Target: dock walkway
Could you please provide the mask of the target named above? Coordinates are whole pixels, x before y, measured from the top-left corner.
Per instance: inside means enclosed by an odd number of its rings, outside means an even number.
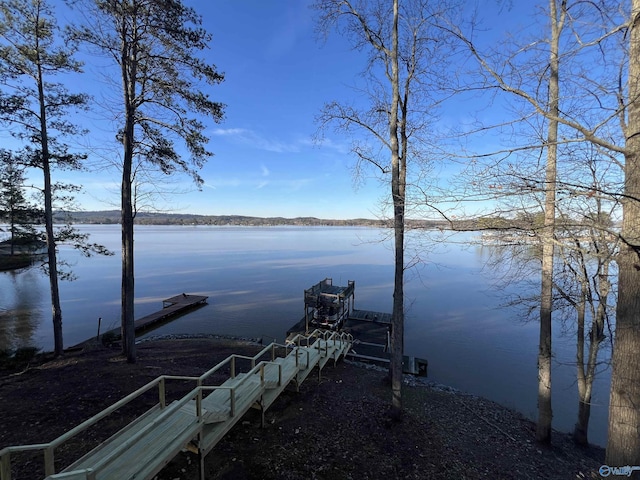
[[[146,331],[156,326],[190,310],[202,306],[207,303],[208,296],[188,294],[184,293],[162,300],[163,307],[162,309],[140,318],[134,322],[135,333],[138,334]],[[114,338],[121,338],[121,327],[117,327],[102,333],[102,335],[110,336]],[[83,347],[87,344],[100,339],[93,337],[69,348],[68,350],[75,350]],[[100,331],[97,336],[100,337]]]
[[[205,304],[208,298],[207,296],[193,295],[185,293],[172,297],[163,300],[163,309],[150,314],[135,321],[135,332],[143,331],[158,323],[168,320],[168,319],[194,307]]]
[[[390,313],[382,312],[378,312],[366,310],[353,309],[349,315],[349,320],[362,321],[366,321],[375,323],[386,324],[391,324],[392,315]]]
[[[287,386],[293,383],[297,389],[316,366],[319,377],[323,368],[331,359],[335,363],[348,352],[352,344],[352,337],[345,333],[316,330],[309,335],[297,335],[291,345],[270,344],[253,357],[233,355],[198,377],[161,376],[49,443],[8,447],[0,450],[0,480],[12,480],[12,455],[36,450],[43,452],[46,480],[149,480],[159,473],[170,460],[185,448],[198,451],[200,459],[200,479],[205,480],[204,458],[251,407],[261,410],[264,425],[264,413]],[[159,402],[127,426],[73,463],[56,472],[55,451],[74,437],[144,394],[157,388]],[[165,385],[170,380],[193,381],[196,388],[180,399],[167,405]],[[214,373],[228,371],[230,377],[220,385],[211,386],[204,384]],[[239,372],[242,361],[250,363],[246,372]],[[277,355],[283,350],[284,356]]]

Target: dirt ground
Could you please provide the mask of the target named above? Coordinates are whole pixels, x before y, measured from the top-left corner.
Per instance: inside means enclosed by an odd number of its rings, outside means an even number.
[[[602,448],[576,448],[568,435],[555,433],[551,448],[542,448],[534,442],[535,426],[519,414],[487,400],[432,386],[417,385],[409,378],[402,393],[405,411],[402,422],[391,422],[387,414],[390,395],[384,371],[342,360],[335,367],[328,363],[320,379],[312,374],[298,391],[285,391],[267,412],[265,428],[260,428],[260,412],[250,411],[213,450],[206,459],[207,479],[249,480],[328,479],[568,479],[601,478],[596,472],[605,459]],[[127,364],[119,354],[119,349],[96,346],[55,359],[45,356],[26,365],[12,365],[0,371],[0,449],[12,445],[48,442],[161,374],[197,376],[232,353],[251,354],[262,348],[250,343],[218,338],[160,340],[138,344],[137,364]],[[158,393],[152,393],[139,404],[124,408],[96,427],[55,452],[58,470],[116,431],[156,400]],[[197,456],[183,451],[157,476],[158,480],[197,479]],[[30,480],[43,479],[42,455],[23,454],[12,457],[15,479]],[[194,387],[179,382],[171,387],[170,394],[176,397]]]

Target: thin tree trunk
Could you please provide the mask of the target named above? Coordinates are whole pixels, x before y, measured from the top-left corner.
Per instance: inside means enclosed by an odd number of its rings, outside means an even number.
[[[134,310],[135,287],[134,282],[134,231],[131,186],[131,162],[124,161],[123,170],[121,198],[122,205],[121,209],[122,247],[122,285],[121,290],[122,340],[123,354],[127,357],[127,361],[133,364],[136,360]]]
[[[632,0],[629,49],[628,94],[625,164],[625,183],[622,203],[623,215],[621,234],[623,241],[617,260],[618,268],[618,294],[615,337],[613,350],[606,463],[611,466],[640,466],[640,261],[638,253],[640,248],[640,174],[640,0]],[[640,472],[635,472],[633,478],[640,478]]]
[[[41,159],[44,179],[44,183],[45,227],[48,262],[48,272],[50,287],[54,340],[54,354],[58,356],[63,354],[64,350],[63,341],[62,316],[59,292],[56,247],[53,224],[53,195],[51,177],[50,155],[48,142],[47,115],[45,106],[44,83],[41,64],[38,60],[37,64],[38,78],[38,90],[42,155]],[[40,52],[37,44],[36,51]]]
[[[135,296],[134,273],[134,221],[132,188],[133,180],[132,173],[134,142],[135,108],[136,57],[135,42],[128,44],[126,40],[126,30],[122,35],[121,65],[125,111],[125,126],[123,138],[124,152],[121,191],[122,262],[121,308],[122,340],[123,352],[129,363],[134,363],[136,359],[135,335],[134,300]],[[125,21],[122,28],[127,29]]]
[[[15,249],[16,225],[17,220],[14,208],[13,209],[13,205],[11,208],[10,215],[10,226],[11,236],[10,253],[12,257],[15,253]]]
[[[610,288],[608,277],[609,273],[609,258],[598,259],[598,280],[597,289],[599,293],[598,298],[598,305],[595,311],[589,335],[589,347],[586,365],[584,365],[584,314],[582,332],[578,331],[578,343],[582,337],[582,346],[579,342],[578,359],[578,367],[579,403],[578,422],[575,426],[574,433],[574,441],[579,444],[588,445],[588,429],[590,417],[590,408],[594,381],[596,376],[597,359],[601,343],[605,338],[603,334],[606,315],[606,306]],[[580,349],[582,349],[582,357],[580,357]]]
[[[392,39],[392,100],[389,126],[392,167],[392,193],[394,217],[395,264],[392,323],[391,347],[391,366],[392,400],[391,416],[398,419],[402,417],[402,375],[404,324],[404,291],[403,287],[404,273],[404,207],[405,203],[404,192],[404,170],[401,165],[400,150],[398,135],[399,83],[398,50],[398,23],[399,9],[398,0],[394,0],[393,7],[394,13]]]
[[[545,190],[545,210],[544,227],[542,233],[542,266],[539,349],[538,360],[538,419],[536,433],[537,442],[548,444],[551,440],[552,411],[551,394],[552,320],[554,245],[553,241],[555,224],[556,176],[558,121],[550,120],[548,129],[547,142],[547,156]],[[559,116],[559,40],[564,10],[558,15],[556,0],[550,0],[550,12],[552,36],[550,46],[549,114],[555,117]]]

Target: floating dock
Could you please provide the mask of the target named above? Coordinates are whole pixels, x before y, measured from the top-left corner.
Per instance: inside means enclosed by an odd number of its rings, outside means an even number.
[[[138,333],[148,329],[159,323],[164,322],[177,315],[191,309],[206,303],[208,298],[207,296],[193,295],[184,293],[163,300],[163,308],[160,310],[139,319],[135,321],[135,332]]]
[[[390,325],[391,324],[392,316],[390,313],[377,312],[373,311],[355,309],[350,312],[349,319],[356,321],[370,322],[375,323]]]
[[[190,310],[200,307],[207,303],[208,296],[195,295],[184,293],[162,300],[163,308],[160,310],[143,317],[134,322],[135,333],[137,334],[151,329],[164,323],[181,314],[185,313]],[[81,348],[88,342],[94,342],[99,339],[101,335],[106,335],[117,339],[121,338],[121,326],[102,333],[100,331],[100,322],[98,325],[98,336],[87,340],[65,350],[68,351],[75,350]]]

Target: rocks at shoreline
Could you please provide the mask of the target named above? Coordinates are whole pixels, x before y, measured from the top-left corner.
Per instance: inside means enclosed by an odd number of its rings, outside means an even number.
[[[240,337],[238,336],[214,334],[206,334],[171,334],[155,335],[137,339],[135,343],[140,344],[147,342],[166,340],[202,339],[214,339],[234,341],[258,345],[263,343],[261,338]]]

